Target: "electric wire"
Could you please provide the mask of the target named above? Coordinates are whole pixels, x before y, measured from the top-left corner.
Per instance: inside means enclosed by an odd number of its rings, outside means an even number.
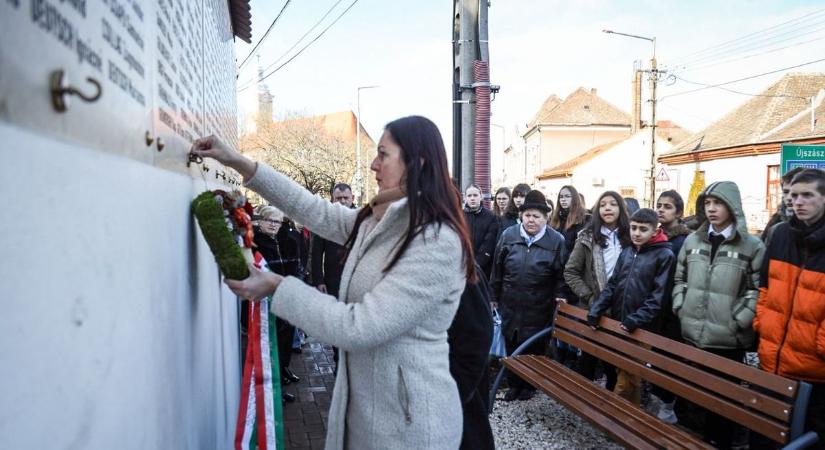
[[[713,45],[704,49],[699,50],[676,59],[678,61],[687,61],[703,53],[711,51],[717,51],[722,48],[738,43],[740,41],[745,41],[753,38],[761,34],[769,32],[795,23],[796,22],[804,21],[825,13],[825,8],[821,9],[770,27],[747,34],[738,38]]]
[[[705,86],[709,88],[714,88],[726,91],[732,93],[754,97],[781,98],[787,98],[802,99],[806,100],[810,99],[807,97],[788,95],[754,94],[743,92],[718,85],[714,85],[692,81],[674,75],[674,78],[690,84],[701,86]]]
[[[657,100],[661,101],[667,98],[678,96],[718,87],[727,85],[760,77],[781,72],[788,70],[813,64],[825,61],[825,58],[823,58],[779,69],[746,77],[721,83],[703,85],[703,87],[698,88],[666,95]]]
[[[238,67],[238,71],[243,67],[256,52],[261,43],[266,39],[273,28],[283,14],[289,4],[290,4],[291,0],[287,0],[277,15],[261,38],[257,42],[253,48],[248,55],[244,59]]]
[[[311,27],[288,49],[273,62],[260,71],[262,73],[267,71],[276,65],[286,57],[293,50],[314,30],[326,19],[329,15],[343,0],[337,0],[315,24]],[[246,89],[251,84],[261,81],[257,79],[259,75],[255,75],[254,77],[244,82],[238,90],[239,91]]]
[[[808,25],[800,29],[795,29],[773,36],[768,37],[764,40],[752,42],[726,50],[727,51],[716,54],[709,55],[684,62],[680,64],[676,64],[676,67],[684,71],[698,64],[708,64],[714,62],[740,54],[759,50],[773,46],[784,42],[796,40],[809,35],[825,30],[825,25],[813,30],[809,30],[802,32],[806,27],[821,25],[825,24],[825,20]]]
[[[753,58],[767,54],[776,52],[804,45],[825,39],[825,36],[821,36],[816,38],[801,42],[785,46],[764,51],[759,53],[738,57],[717,62],[711,62],[706,65],[695,67],[691,67],[683,69],[681,68],[677,68],[670,73],[680,73],[689,72],[706,69],[735,62]]]
[[[303,47],[294,55],[282,64],[274,69],[264,76],[257,80],[257,82],[261,82],[265,80],[288,64],[296,58],[311,45],[318,40],[347,13],[360,0],[355,0],[325,28],[312,40]],[[249,85],[238,90],[241,91],[247,89]]]

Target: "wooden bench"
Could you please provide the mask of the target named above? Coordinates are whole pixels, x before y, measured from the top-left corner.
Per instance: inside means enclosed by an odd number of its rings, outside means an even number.
[[[792,380],[753,368],[643,330],[629,334],[621,330],[617,321],[607,318],[601,318],[598,330],[593,330],[586,324],[586,310],[565,304],[559,304],[553,326],[542,332],[624,370],[640,376],[647,381],[763,435],[788,449],[804,448],[816,442],[818,437],[814,432],[804,432],[804,420],[811,388],[808,383]],[[505,370],[511,371],[585,419],[620,443],[630,448],[647,449],[700,449],[713,447],[679,426],[664,423],[632,403],[605,389],[551,358],[535,355],[518,355],[532,342],[527,342],[511,356],[502,360],[503,366],[490,393],[492,398]]]

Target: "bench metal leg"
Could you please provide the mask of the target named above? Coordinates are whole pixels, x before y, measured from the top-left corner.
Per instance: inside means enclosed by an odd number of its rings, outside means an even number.
[[[811,446],[819,441],[819,437],[817,433],[813,431],[809,431],[790,442],[787,446],[783,447],[783,450],[794,450],[803,449]]]
[[[552,332],[553,326],[551,326],[537,333],[528,339],[523,343],[510,355],[507,357],[514,357],[520,355],[522,351],[530,346],[537,340]],[[490,399],[489,404],[490,406],[488,414],[492,412],[493,406],[495,399],[496,393],[506,371],[506,367],[502,366],[497,375],[489,394]]]

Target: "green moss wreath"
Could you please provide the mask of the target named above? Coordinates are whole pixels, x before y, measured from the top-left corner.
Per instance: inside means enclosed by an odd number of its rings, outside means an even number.
[[[227,278],[241,280],[249,276],[247,261],[239,244],[237,236],[233,231],[248,226],[233,219],[238,216],[237,209],[247,209],[243,207],[224,213],[229,210],[225,206],[227,193],[220,191],[206,191],[196,197],[191,204],[191,209],[223,275]],[[249,204],[243,199],[244,206]],[[229,230],[231,222],[233,230]],[[251,224],[249,229],[251,234]]]

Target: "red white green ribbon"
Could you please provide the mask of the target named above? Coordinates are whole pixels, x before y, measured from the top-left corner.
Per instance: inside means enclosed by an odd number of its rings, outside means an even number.
[[[270,297],[259,302],[248,302],[248,341],[243,374],[242,389],[235,438],[235,450],[275,450],[284,448],[283,441],[283,420],[280,379],[272,374],[280,372],[277,351],[277,339],[275,331],[274,317],[269,312]],[[263,271],[269,270],[262,256],[255,252],[255,265]]]

